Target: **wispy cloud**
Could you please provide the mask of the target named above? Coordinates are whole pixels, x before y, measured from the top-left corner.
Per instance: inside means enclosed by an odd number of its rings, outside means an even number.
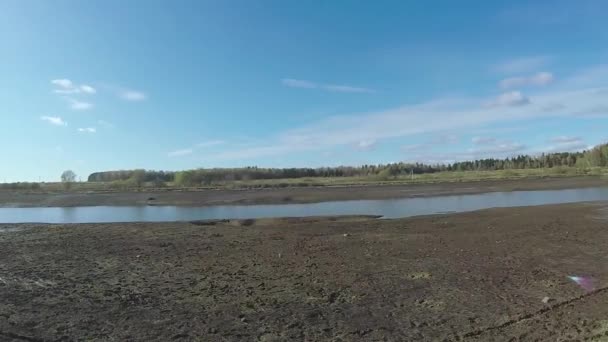
[[[555,143],[565,143],[580,142],[582,141],[581,137],[573,136],[558,136],[556,137],[552,138],[548,141],[550,142]]]
[[[604,117],[608,116],[608,105],[606,104],[599,104],[597,105],[592,105],[586,108],[576,111],[574,114],[578,116],[585,117]]]
[[[306,148],[302,146],[272,145],[270,146],[263,146],[249,147],[221,152],[215,155],[217,158],[223,160],[236,160],[256,158],[263,157],[280,155],[285,153],[292,152],[300,150],[305,150]]]
[[[537,70],[543,68],[549,62],[550,58],[547,56],[530,56],[532,57],[514,58],[516,59],[507,60],[493,66],[492,69],[496,72],[507,74],[515,74],[529,72]]]
[[[193,149],[179,149],[181,150],[177,150],[169,152],[168,155],[170,157],[178,157],[183,156],[190,155],[193,153]]]
[[[40,119],[49,123],[50,124],[58,126],[65,126],[69,125],[60,117],[46,116],[41,116]]]
[[[96,128],[92,127],[88,127],[86,128],[78,128],[78,131],[84,133],[96,133]]]
[[[491,137],[482,137],[476,136],[478,137],[473,137],[471,140],[472,143],[476,145],[491,144],[495,143],[496,141],[496,139]]]
[[[405,145],[400,147],[401,151],[408,152],[421,152],[430,150],[438,146],[449,145],[458,143],[460,139],[459,137],[453,134],[441,134],[437,136],[432,138],[425,142]]]
[[[540,72],[530,76],[526,76],[512,77],[501,80],[499,84],[501,88],[506,89],[523,87],[530,86],[543,86],[552,83],[555,79],[552,73],[546,72]]]
[[[96,89],[90,86],[85,84],[86,85],[81,85],[80,88],[82,91],[82,92],[90,94],[94,94],[96,93]]]
[[[323,85],[321,88],[331,92],[353,93],[373,93],[376,91],[375,90],[367,88],[349,86],[347,85]]]
[[[378,141],[371,139],[368,140],[362,140],[358,142],[359,143],[355,145],[356,149],[360,150],[361,151],[368,151],[374,149]]]
[[[91,86],[86,84],[78,85],[74,84],[71,80],[67,79],[55,79],[50,81],[56,88],[52,91],[58,94],[77,94],[81,93],[90,94],[96,94],[96,89]]]
[[[407,152],[420,151],[428,148],[432,145],[425,143],[421,143],[419,144],[412,144],[401,146],[401,150]]]
[[[582,151],[589,148],[588,144],[584,140],[580,139],[577,139],[569,141],[553,141],[554,144],[540,148],[539,152],[553,153],[562,152],[573,152]]]
[[[208,141],[202,142],[197,144],[196,147],[201,148],[205,148],[225,144],[225,141],[221,140],[210,140],[212,141]]]
[[[352,93],[373,93],[376,91],[370,88],[358,87],[347,85],[323,84],[314,82],[306,80],[302,80],[286,78],[281,80],[281,83],[285,86],[295,88],[315,89],[319,89],[331,92]]]
[[[491,144],[487,146],[477,148],[469,148],[468,152],[478,157],[492,155],[511,154],[523,151],[526,147],[525,145],[517,143],[511,142],[500,142],[502,143]]]
[[[93,108],[93,104],[88,102],[82,101],[72,98],[66,98],[66,99],[70,104],[70,108],[74,110],[81,111],[88,110],[92,108]]]
[[[73,84],[71,80],[67,79],[54,79],[56,80],[51,80],[51,83],[57,86],[62,88],[67,89],[73,88]]]
[[[134,101],[132,102],[142,101],[147,99],[147,95],[144,93],[140,91],[130,90],[122,90],[119,95],[120,97],[121,98],[127,101]]]
[[[288,86],[286,87],[300,88],[304,88],[311,89],[316,88],[319,86],[315,83],[310,81],[303,80],[289,79],[282,79],[281,81],[283,85]]]
[[[208,149],[217,146],[225,144],[226,142],[222,140],[208,140],[210,141],[205,141],[197,144],[192,147],[177,150],[169,152],[168,155],[170,157],[176,157],[190,155],[196,152],[196,150],[201,149]]]
[[[606,3],[600,0],[598,1],[586,1],[582,2],[566,1],[542,1],[510,2],[506,3],[506,7],[496,12],[496,19],[503,22],[510,27],[524,27],[550,31],[557,25],[572,25],[574,17],[579,22],[588,25],[601,24],[605,22]]]
[[[430,143],[435,145],[454,144],[458,143],[460,139],[457,135],[451,134],[441,134],[431,139]]]
[[[511,141],[498,141],[494,140],[483,146],[478,146],[466,149],[465,151],[457,151],[448,153],[444,152],[435,152],[426,150],[412,150],[412,152],[417,151],[418,153],[409,159],[413,162],[421,162],[431,164],[447,164],[462,161],[466,161],[489,158],[505,158],[514,156],[522,153],[526,153],[528,149],[526,145]]]
[[[93,104],[89,102],[84,101],[74,98],[74,96],[82,96],[78,94],[82,94],[89,95],[97,93],[96,89],[89,85],[85,84],[78,85],[73,82],[69,79],[55,79],[50,81],[54,87],[53,92],[57,94],[69,103],[69,107],[74,110],[81,111],[88,110],[93,108]]]
[[[115,126],[111,123],[104,120],[99,120],[98,119],[97,124],[103,127],[110,128],[114,127]]]
[[[557,136],[550,139],[547,141],[552,145],[546,146],[541,148],[541,152],[550,152],[548,153],[557,152],[570,152],[581,151],[588,148],[588,144],[584,140],[582,137],[576,136],[564,136]]]
[[[522,123],[531,120],[566,117],[578,117],[578,112],[606,104],[606,92],[608,87],[598,87],[599,79],[579,77],[576,83],[571,83],[566,79],[561,80],[554,87],[537,90],[531,99],[517,91],[504,94],[497,100],[484,97],[439,98],[432,101],[373,112],[336,115],[296,128],[278,132],[264,141],[249,145],[245,148],[232,147],[216,155],[224,159],[245,160],[254,158],[274,156],[305,151],[324,151],[337,146],[356,146],[362,141],[380,141],[385,139],[460,131],[478,131],[491,125],[504,127],[505,123],[514,122]],[[484,146],[475,147],[473,151],[464,151],[470,156],[475,153],[500,153],[504,155],[514,151],[520,151],[526,147],[516,142],[495,141],[492,149],[483,150]],[[402,147],[406,151],[424,148],[424,145]],[[546,108],[557,103],[561,104],[547,112]]]
[[[565,105],[558,103],[550,103],[552,104],[548,104],[542,107],[541,110],[549,112],[553,111],[557,111],[565,109]]]
[[[500,95],[494,100],[489,103],[490,106],[508,106],[506,107],[522,106],[530,104],[530,99],[518,91],[513,91],[505,93]]]

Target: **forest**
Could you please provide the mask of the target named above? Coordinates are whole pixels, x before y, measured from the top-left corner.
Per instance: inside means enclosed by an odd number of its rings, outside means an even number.
[[[91,174],[88,178],[88,182],[121,182],[139,186],[144,183],[151,183],[161,186],[169,182],[179,186],[187,186],[208,185],[219,182],[255,180],[286,179],[325,177],[365,177],[374,176],[382,178],[393,177],[401,175],[420,174],[455,171],[485,171],[566,167],[574,167],[583,168],[608,166],[608,144],[603,144],[582,152],[570,152],[543,154],[537,156],[521,155],[503,159],[492,158],[443,164],[429,165],[421,163],[397,163],[374,165],[348,166],[311,168],[261,168],[253,166],[240,168],[225,168],[199,169],[179,171],[127,170],[99,172]]]

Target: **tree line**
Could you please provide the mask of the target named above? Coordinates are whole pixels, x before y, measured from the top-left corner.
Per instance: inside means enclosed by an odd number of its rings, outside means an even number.
[[[208,185],[219,182],[234,181],[298,178],[333,177],[361,177],[368,176],[393,177],[401,175],[418,174],[452,171],[481,171],[565,167],[603,167],[608,166],[608,144],[604,144],[587,151],[542,154],[537,156],[523,155],[501,159],[491,158],[459,162],[449,164],[397,163],[374,165],[309,168],[261,168],[253,166],[241,168],[226,168],[200,169],[180,171],[127,170],[100,172],[93,173],[88,178],[88,182],[122,182],[126,184],[139,186],[144,183],[152,182],[160,186],[167,182],[183,186]]]

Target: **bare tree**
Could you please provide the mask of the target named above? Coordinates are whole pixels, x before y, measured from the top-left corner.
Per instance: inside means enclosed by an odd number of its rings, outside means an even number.
[[[61,178],[62,184],[63,182],[65,187],[68,191],[70,189],[73,182],[75,182],[77,176],[76,175],[72,170],[67,170],[62,173]]]

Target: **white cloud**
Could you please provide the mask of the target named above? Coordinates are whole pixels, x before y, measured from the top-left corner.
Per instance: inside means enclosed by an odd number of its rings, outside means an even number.
[[[52,91],[58,94],[64,94],[62,95],[71,94],[80,94],[78,93],[94,94],[96,93],[96,89],[87,84],[79,85],[74,84],[71,80],[67,79],[56,79],[51,81],[51,82],[56,88]]]
[[[496,141],[496,139],[491,137],[473,137],[471,140],[473,144],[479,145],[488,144],[494,144]]]
[[[225,144],[225,141],[221,140],[213,140],[209,141],[203,142],[197,144],[196,147],[201,148],[205,148],[220,145]]]
[[[372,93],[376,92],[373,89],[357,87],[350,86],[344,85],[326,85],[322,86],[322,88],[328,91],[334,92],[353,93]]]
[[[579,137],[575,136],[558,136],[553,138],[552,137],[549,141],[549,142],[558,143],[566,143],[579,142],[583,140]]]
[[[313,82],[304,80],[290,79],[282,79],[281,81],[283,85],[288,86],[286,87],[301,88],[306,88],[308,89],[317,88],[317,84]]]
[[[96,93],[96,89],[88,85],[81,85],[80,88],[81,91],[85,93],[91,94],[95,94]]]
[[[287,78],[280,81],[285,86],[295,88],[315,89],[319,89],[331,92],[350,93],[374,93],[375,90],[368,88],[358,87],[347,85],[323,84],[319,84],[311,81],[305,80],[291,79]]]
[[[363,140],[358,142],[358,144],[356,144],[356,148],[359,150],[364,151],[368,151],[372,149],[376,146],[377,141],[372,139],[368,139],[370,140]]]
[[[182,150],[178,150],[170,152],[168,154],[169,157],[177,157],[189,155],[193,153],[193,149],[180,149]]]
[[[59,87],[67,89],[73,88],[73,84],[71,80],[67,79],[54,79],[56,80],[52,80],[51,83]]]
[[[518,91],[513,91],[511,92],[504,93],[500,95],[494,100],[490,102],[490,106],[506,106],[510,107],[517,106],[522,106],[530,104],[530,99]]]
[[[111,123],[104,120],[99,120],[97,121],[98,125],[108,128],[111,128],[115,126]]]
[[[96,133],[96,128],[92,127],[89,127],[85,128],[78,128],[79,133],[80,132],[87,133]]]
[[[77,100],[72,98],[67,98],[70,104],[70,108],[74,110],[82,111],[91,109],[94,106],[91,103]]]
[[[49,123],[53,125],[60,126],[67,126],[67,122],[63,121],[64,120],[60,117],[45,116],[41,116],[40,119]]]
[[[522,87],[529,86],[543,86],[552,83],[555,79],[552,73],[546,72],[540,72],[530,76],[524,76],[507,78],[502,80],[499,84],[501,88],[506,89]]]
[[[122,91],[121,91],[119,96],[123,99],[129,101],[142,101],[146,99],[147,97],[145,93],[139,91],[131,90],[124,90]]]
[[[548,56],[533,56],[531,57],[518,58],[504,61],[492,67],[492,69],[497,72],[508,74],[514,74],[528,72],[540,69],[547,64],[550,59]]]

